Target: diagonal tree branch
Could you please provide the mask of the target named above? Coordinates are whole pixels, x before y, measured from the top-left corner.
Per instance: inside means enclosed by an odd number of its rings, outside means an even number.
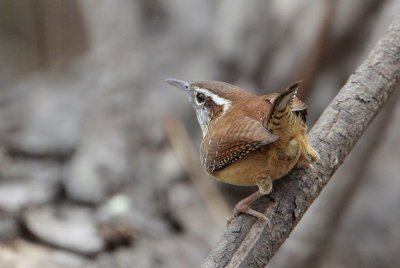
[[[321,160],[317,163],[315,171],[300,169],[292,171],[287,177],[274,183],[274,190],[271,194],[260,199],[253,205],[256,209],[265,213],[272,223],[273,227],[271,232],[266,225],[250,216],[244,215],[237,217],[232,223],[220,242],[203,264],[202,268],[233,267],[264,267],[286,239],[313,201],[319,194],[336,170],[341,164],[374,118],[400,84],[400,14],[395,19],[385,34],[363,63],[349,79],[346,84],[324,112],[310,132],[310,141],[321,156]]]
[[[385,141],[388,130],[394,121],[392,121],[395,114],[396,107],[400,102],[400,94],[394,94],[392,98],[370,125],[346,160],[346,163],[340,167],[341,171],[335,174],[335,179],[324,190],[323,196],[319,197],[317,204],[313,203],[313,207],[301,221],[299,226],[291,233],[290,237],[279,250],[268,264],[267,268],[279,268],[292,267],[294,262],[297,268],[310,268],[325,267],[321,263],[331,247],[332,242],[334,241],[341,223],[348,211],[359,188],[365,180],[370,169],[365,167],[373,163],[376,153]],[[300,250],[298,245],[302,245]]]

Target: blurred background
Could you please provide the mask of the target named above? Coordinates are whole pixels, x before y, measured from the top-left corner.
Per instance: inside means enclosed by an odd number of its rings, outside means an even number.
[[[220,80],[236,84],[258,94],[277,92],[297,80],[305,79],[300,95],[309,105],[309,126],[311,126],[382,35],[400,9],[400,1],[394,0],[252,0],[117,0],[68,0],[1,0],[0,5],[0,267],[58,268],[105,267],[198,267],[225,231],[225,220],[235,202],[256,189],[218,184],[202,172],[197,158],[201,132],[186,96],[163,82],[165,78],[171,77],[189,81]],[[400,112],[394,95],[298,226],[267,267],[400,267],[400,179],[400,123]]]

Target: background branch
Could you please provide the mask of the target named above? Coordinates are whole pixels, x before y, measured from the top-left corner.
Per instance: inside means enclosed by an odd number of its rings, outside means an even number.
[[[166,119],[165,127],[166,133],[176,154],[184,169],[188,174],[191,180],[201,196],[203,201],[215,220],[217,222],[223,226],[225,226],[227,218],[230,216],[231,210],[217,186],[210,178],[204,178],[205,173],[197,158],[197,155],[188,135],[182,123],[175,117],[171,116]]]
[[[399,87],[400,73],[400,16],[398,16],[364,62],[349,79],[346,84],[325,111],[310,132],[310,140],[321,156],[321,160],[317,163],[315,171],[307,170],[296,170],[292,172],[285,178],[275,183],[273,193],[259,200],[253,206],[259,210],[263,210],[270,219],[273,227],[270,232],[262,222],[256,222],[254,218],[244,215],[237,217],[223,237],[218,246],[213,250],[202,267],[264,267],[285,240],[336,170],[341,164],[374,118],[393,93]]]
[[[313,84],[322,66],[325,56],[330,44],[333,25],[338,4],[338,1],[334,0],[325,0],[324,14],[321,27],[311,50],[310,50],[306,69],[302,68],[299,73],[293,81],[303,80],[302,89],[298,94],[298,97],[303,100],[307,100],[313,88]]]

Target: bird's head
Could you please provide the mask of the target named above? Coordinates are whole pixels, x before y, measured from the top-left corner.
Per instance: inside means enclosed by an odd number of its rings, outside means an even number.
[[[176,79],[165,79],[166,82],[182,90],[186,93],[194,108],[196,115],[204,136],[205,136],[211,123],[218,118],[229,112],[232,106],[238,101],[239,101],[249,94],[238,87],[224,82],[213,81],[205,82],[195,82],[191,83]]]

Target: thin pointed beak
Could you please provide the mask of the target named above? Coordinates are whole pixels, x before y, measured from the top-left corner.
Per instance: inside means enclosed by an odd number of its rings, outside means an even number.
[[[175,79],[169,79],[171,78],[167,79],[166,78],[165,82],[180,89],[186,91],[184,92],[189,92],[190,84],[190,83],[181,80]]]

